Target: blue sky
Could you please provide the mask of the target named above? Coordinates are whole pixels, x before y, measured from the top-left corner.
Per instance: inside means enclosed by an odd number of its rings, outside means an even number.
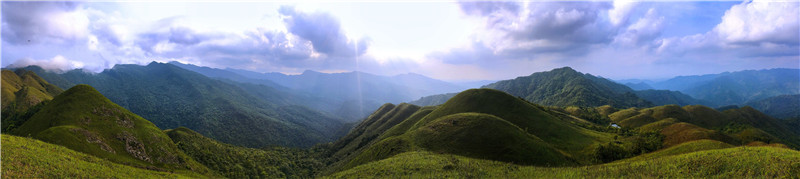
[[[549,2],[534,1],[468,2],[318,2],[312,1],[290,2],[109,2],[4,2],[2,6],[2,67],[38,65],[55,70],[82,68],[98,72],[118,64],[145,64],[151,61],[177,61],[218,68],[235,68],[263,72],[299,73],[305,70],[329,72],[361,71],[386,75],[417,73],[440,79],[457,81],[506,79],[569,65],[580,71],[615,79],[655,79],[686,75],[769,68],[800,68],[800,3],[793,1],[638,2],[633,1]]]

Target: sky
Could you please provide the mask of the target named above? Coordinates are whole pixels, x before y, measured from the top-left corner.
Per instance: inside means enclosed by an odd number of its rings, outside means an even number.
[[[613,79],[662,79],[682,75],[692,75],[756,69],[781,68],[800,68],[800,1],[585,1],[562,2],[546,1],[448,1],[426,2],[369,1],[330,2],[306,1],[293,2],[275,1],[218,2],[207,1],[45,2],[2,2],[2,42],[0,58],[3,67],[38,65],[51,70],[62,71],[81,68],[93,72],[100,72],[117,64],[142,64],[175,61],[216,68],[233,68],[262,72],[301,73],[306,70],[329,72],[360,71],[383,75],[416,73],[447,81],[501,80],[566,66],[582,72]]]

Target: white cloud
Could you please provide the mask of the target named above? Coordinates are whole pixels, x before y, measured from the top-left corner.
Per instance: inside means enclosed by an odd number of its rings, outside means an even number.
[[[800,9],[797,2],[770,2],[755,1],[751,2],[746,2],[734,6],[729,10],[725,14],[722,18],[722,22],[715,27],[713,31],[723,40],[728,43],[787,43],[797,45],[800,39],[799,26]]]
[[[614,8],[609,10],[608,15],[609,13],[609,19],[612,24],[616,26],[618,26],[626,22],[630,13],[636,5],[637,3],[636,1],[626,0],[615,0],[613,3]]]
[[[10,65],[13,68],[30,66],[31,65],[36,65],[42,67],[43,69],[57,71],[61,71],[61,72],[84,67],[84,63],[77,61],[73,61],[66,58],[60,55],[58,55],[50,59],[37,60],[28,58],[21,59]]]
[[[629,26],[621,33],[615,38],[614,42],[624,45],[635,46],[639,45],[652,43],[653,40],[659,37],[663,28],[664,24],[664,16],[659,16],[655,9],[651,8],[645,15]]]

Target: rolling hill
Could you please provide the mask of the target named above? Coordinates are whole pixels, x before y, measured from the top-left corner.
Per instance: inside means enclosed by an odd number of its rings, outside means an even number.
[[[88,84],[94,87],[113,102],[149,120],[163,129],[186,127],[196,131],[208,137],[231,144],[254,147],[261,147],[275,145],[299,147],[308,147],[317,143],[335,140],[346,126],[339,119],[306,107],[285,102],[292,101],[293,97],[264,85],[256,86],[261,90],[257,95],[232,84],[209,78],[200,74],[177,67],[173,65],[153,62],[146,66],[132,65],[118,65],[101,73],[94,74],[75,69],[62,74],[55,74],[34,66],[25,68],[40,74],[48,81],[71,82],[62,87],[68,88],[75,84]]]
[[[538,72],[528,76],[518,77],[514,79],[499,81],[482,87],[500,90],[538,104],[557,106],[581,106],[592,107],[596,106],[609,105],[620,108],[635,107],[645,107],[652,106],[653,104],[636,96],[633,90],[626,86],[611,81],[604,78],[578,72],[568,67],[564,67],[545,72]]]
[[[323,173],[329,173],[346,169],[370,162],[388,158],[401,153],[420,150],[530,165],[551,166],[577,165],[581,163],[592,163],[594,159],[591,153],[595,146],[612,140],[613,134],[586,129],[551,114],[553,112],[500,91],[489,89],[471,89],[458,94],[440,106],[419,107],[409,104],[392,105],[387,103],[356,127],[347,135],[333,144],[331,156],[337,161]]]
[[[50,100],[55,96],[61,93],[62,89],[45,81],[33,72],[21,69],[14,71],[3,69],[2,74],[2,132],[6,133],[14,129],[22,124]]]
[[[107,99],[92,87],[87,85],[77,85],[60,94],[22,125],[12,132],[20,136],[27,136],[53,144],[64,146],[70,149],[99,157],[113,162],[136,167],[165,171],[186,170],[203,174],[213,174],[210,170],[184,154],[177,147],[160,129],[148,121],[132,113]]]
[[[82,152],[78,152],[62,146],[52,144],[29,138],[2,134],[2,149],[3,159],[2,176],[5,178],[203,178],[210,177],[189,171],[159,171],[144,169],[116,163],[91,155]]]
[[[660,131],[665,137],[664,145],[669,146],[676,145],[684,142],[702,139],[712,139],[735,145],[745,144],[754,141],[759,141],[771,143],[783,143],[796,148],[800,146],[800,135],[781,121],[768,116],[750,107],[737,108],[720,111],[701,105],[691,105],[682,107],[675,105],[666,105],[643,109],[633,108],[621,110],[608,115],[611,120],[623,127],[647,131]]]

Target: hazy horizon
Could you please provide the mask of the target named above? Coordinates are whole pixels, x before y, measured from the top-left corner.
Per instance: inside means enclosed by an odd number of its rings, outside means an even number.
[[[681,76],[779,68],[800,68],[800,2],[723,1],[717,2],[630,2],[626,1],[572,2],[388,2],[321,2],[317,3],[249,2],[2,2],[2,67],[36,65],[49,69],[67,69],[83,68],[97,73],[118,64],[146,64],[152,61],[164,62],[175,61],[207,67],[241,69],[264,73],[300,74],[307,69],[327,73],[358,71],[387,76],[414,73],[446,81],[502,80],[567,66],[581,72],[616,80],[636,79],[657,80]]]

